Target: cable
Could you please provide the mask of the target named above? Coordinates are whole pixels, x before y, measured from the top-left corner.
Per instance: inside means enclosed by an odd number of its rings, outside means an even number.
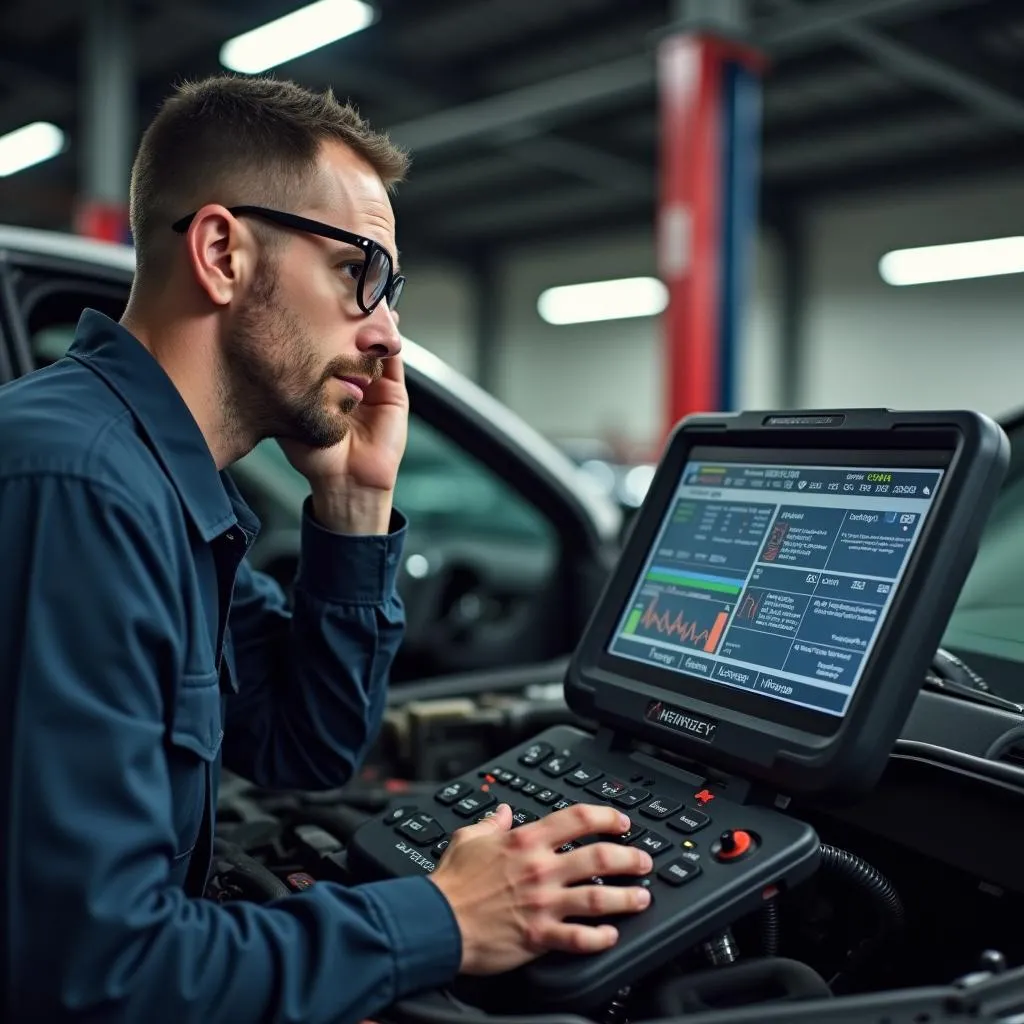
[[[855,973],[874,952],[889,932],[901,930],[905,923],[905,911],[900,897],[888,879],[866,861],[847,851],[823,844],[820,848],[821,868],[839,876],[845,881],[855,886],[872,899],[881,918],[881,925],[878,932],[851,951],[845,964],[830,981],[833,991],[840,991],[843,985],[848,984]]]
[[[777,957],[780,943],[780,917],[777,897],[772,897],[763,904],[760,919],[760,934],[763,954],[767,957]]]

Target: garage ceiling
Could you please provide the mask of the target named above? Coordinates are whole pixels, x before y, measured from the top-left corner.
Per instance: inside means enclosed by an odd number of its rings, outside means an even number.
[[[487,249],[554,236],[577,237],[610,226],[651,223],[655,201],[658,121],[653,51],[675,5],[663,0],[377,0],[381,16],[373,27],[278,68],[272,73],[350,97],[376,126],[386,127],[414,153],[413,173],[397,200],[404,253],[454,253],[474,258]],[[763,209],[770,219],[816,197],[999,167],[1024,167],[1024,5],[1017,0],[751,0],[749,35],[771,58],[764,94]],[[82,0],[4,0],[0,12],[0,134],[36,118],[53,120],[69,134],[66,154],[0,182],[0,222],[64,228],[70,225],[81,154],[78,104],[84,8]],[[175,79],[217,72],[220,43],[300,5],[294,0],[134,0],[130,5],[138,89],[139,131]]]

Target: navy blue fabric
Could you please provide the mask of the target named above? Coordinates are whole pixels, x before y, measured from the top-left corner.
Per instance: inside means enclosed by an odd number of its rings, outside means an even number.
[[[218,904],[199,898],[210,862],[213,804],[221,764],[264,786],[314,789],[340,786],[350,778],[379,729],[389,667],[404,630],[404,611],[394,584],[407,524],[396,511],[387,537],[340,536],[324,529],[303,509],[301,563],[290,608],[275,581],[250,569],[245,557],[260,527],[226,474],[219,473],[195,421],[163,369],[127,331],[95,311],[86,311],[67,357],[0,389],[0,934],[6,1019],[157,1022],[358,1021],[399,997],[452,980],[461,959],[461,941],[450,907],[428,878],[405,879],[348,888],[325,882],[272,904]]]

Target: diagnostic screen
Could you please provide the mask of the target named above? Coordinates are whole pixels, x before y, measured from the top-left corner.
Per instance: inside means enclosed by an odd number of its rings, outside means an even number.
[[[844,716],[916,543],[944,471],[938,469],[766,464],[689,461],[631,598],[615,630],[609,653],[836,716]]]

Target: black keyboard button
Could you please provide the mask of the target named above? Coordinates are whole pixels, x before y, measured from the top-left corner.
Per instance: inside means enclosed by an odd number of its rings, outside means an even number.
[[[680,886],[696,877],[700,874],[701,868],[699,864],[685,858],[680,858],[663,866],[658,873],[658,878],[670,885],[676,887]]]
[[[533,782],[526,782],[521,789],[522,795],[533,796],[540,792],[542,787],[538,784]]]
[[[650,799],[650,792],[646,790],[634,788],[629,790],[614,798],[613,802],[617,805],[626,808],[633,807],[642,802]]]
[[[578,801],[571,800],[563,797],[551,806],[553,811],[559,811],[575,805]]]
[[[416,813],[416,808],[411,806],[400,806],[386,813],[383,819],[384,823],[388,825],[396,825],[411,815]]]
[[[603,778],[592,783],[586,787],[586,792],[593,794],[607,800],[612,800],[619,796],[626,791],[627,785],[619,780],[608,778]]]
[[[397,832],[417,845],[422,846],[428,846],[436,842],[444,835],[444,831],[440,824],[431,816],[424,814],[418,814],[405,819],[397,828]]]
[[[561,798],[561,794],[549,789],[545,789],[536,794],[535,799],[540,803],[546,805],[551,805],[555,803]]]
[[[539,820],[539,815],[524,809],[515,809],[512,816],[513,824],[513,828],[519,827],[526,824]]]
[[[668,799],[656,798],[640,808],[640,813],[650,818],[662,819],[681,810],[683,806],[682,802]]]
[[[566,751],[558,754],[548,759],[545,763],[541,765],[541,770],[548,776],[557,778],[577,767],[580,761],[572,757],[571,753]]]
[[[514,772],[502,769],[497,775],[498,782],[504,785],[508,784],[516,777]]]
[[[482,778],[487,778],[492,781],[496,781],[498,776],[506,770],[501,766],[493,766],[479,771],[478,776]]]
[[[430,851],[431,855],[436,859],[440,859],[448,847],[451,841],[451,836],[445,836]]]
[[[523,776],[515,776],[512,780],[507,783],[508,787],[513,790],[517,791],[523,788],[527,781]]]
[[[527,747],[519,759],[520,764],[532,767],[538,765],[552,754],[553,748],[550,744],[544,743],[534,743]]]
[[[474,817],[484,810],[496,803],[495,797],[491,793],[477,792],[462,799],[452,807],[455,813],[464,818],[470,818]]]
[[[557,853],[567,853],[579,848],[581,844],[574,841],[568,841],[555,851]]]
[[[588,767],[584,765],[576,768],[565,777],[565,781],[568,785],[577,786],[583,786],[603,776],[603,772]]]
[[[446,806],[450,806],[460,799],[473,791],[473,787],[469,782],[459,781],[446,785],[435,794],[435,799],[440,803]]]
[[[670,840],[653,831],[649,831],[639,837],[632,843],[637,847],[644,850],[653,856],[656,856],[673,845]]]
[[[669,827],[686,834],[692,834],[710,824],[711,818],[705,813],[687,808],[680,814],[668,822]]]

